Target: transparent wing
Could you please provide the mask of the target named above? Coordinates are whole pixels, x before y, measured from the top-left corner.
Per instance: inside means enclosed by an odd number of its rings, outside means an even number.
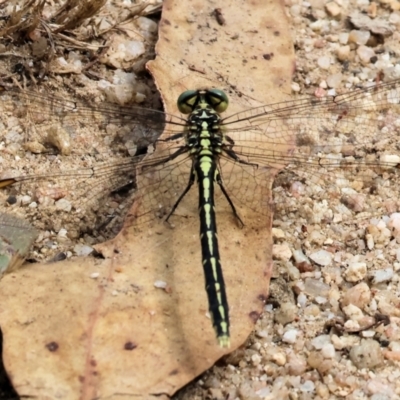
[[[398,181],[398,160],[397,137],[400,124],[399,114],[400,82],[396,81],[342,95],[323,99],[308,98],[260,107],[242,112],[223,119],[222,127],[233,143],[226,145],[219,161],[222,178],[229,195],[235,203],[264,215],[270,206],[267,202],[270,189],[269,176],[287,164],[286,171],[296,173],[283,175],[280,181],[289,185],[295,180],[306,180],[319,186],[321,191],[330,193],[332,199],[343,201],[347,198],[347,205],[357,211],[363,211],[365,203],[377,213],[389,198],[396,202],[398,195],[393,183]],[[184,121],[178,117],[170,117],[156,111],[115,107],[98,109],[84,105],[79,105],[79,110],[84,116],[78,124],[76,116],[77,104],[40,96],[33,107],[26,107],[30,115],[39,115],[44,102],[51,111],[56,103],[58,108],[67,107],[67,111],[58,111],[57,118],[62,124],[71,123],[78,129],[83,122],[96,118],[110,123],[118,120],[131,121],[135,127],[144,126],[158,133],[162,125],[167,123],[167,136],[155,142],[155,152],[146,156],[128,156],[122,151],[114,150],[112,155],[106,151],[90,152],[93,146],[85,143],[79,145],[75,151],[86,154],[81,158],[82,164],[73,169],[66,170],[60,156],[53,158],[45,154],[36,156],[35,162],[40,164],[39,174],[31,175],[26,170],[18,171],[16,180],[37,199],[43,196],[72,198],[78,205],[80,199],[89,200],[104,197],[99,195],[130,183],[137,187],[136,197],[142,199],[139,214],[144,220],[167,215],[178,198],[188,184],[192,162],[185,152],[170,159],[184,144],[184,139],[176,134],[183,131]],[[76,137],[93,141],[93,137],[78,133]],[[196,212],[197,201],[192,202],[191,211]],[[185,203],[177,209],[178,213],[185,209]],[[47,111],[45,115],[51,120],[51,112]],[[239,159],[232,158],[232,150]],[[160,124],[160,115],[165,121]]]
[[[397,202],[398,195],[395,184],[399,179],[399,163],[398,138],[400,126],[400,81],[395,81],[337,96],[319,99],[311,98],[275,104],[238,113],[224,119],[223,124],[225,131],[234,141],[232,149],[239,158],[255,166],[244,165],[237,162],[232,167],[232,159],[226,158],[222,168],[226,186],[233,199],[263,215],[266,209],[257,192],[262,190],[264,178],[280,166],[288,164],[284,172],[294,172],[297,177],[287,173],[286,183],[304,179],[317,185],[325,192],[329,192],[332,198],[338,198],[357,211],[362,211],[366,209],[368,198],[369,206],[375,213],[386,204],[388,199]]]
[[[122,107],[117,105],[104,103],[98,104],[92,104],[82,101],[71,101],[67,99],[54,96],[45,91],[38,92],[14,89],[0,91],[1,120],[4,128],[8,130],[4,137],[5,145],[12,143],[12,151],[29,150],[35,153],[49,153],[49,147],[64,155],[97,153],[106,155],[111,153],[121,151],[117,144],[123,144],[131,155],[135,153],[137,147],[144,147],[154,142],[165,129],[167,133],[181,130],[186,121],[178,117],[170,116],[160,111],[137,107]]]

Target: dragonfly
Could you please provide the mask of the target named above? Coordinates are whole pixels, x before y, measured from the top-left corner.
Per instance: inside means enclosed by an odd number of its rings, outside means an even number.
[[[28,191],[44,197],[40,182],[46,182],[45,193],[56,193],[55,198],[80,196],[83,190],[87,199],[97,199],[105,191],[111,191],[129,182],[134,182],[136,196],[141,199],[141,207],[136,217],[139,222],[161,219],[171,222],[188,192],[197,184],[199,221],[201,255],[210,314],[219,345],[227,348],[230,344],[229,307],[223,275],[223,262],[220,258],[217,232],[216,193],[226,202],[239,225],[246,224],[239,213],[238,206],[264,216],[269,213],[270,173],[295,174],[311,182],[317,182],[350,210],[361,214],[368,206],[375,213],[388,211],[388,199],[391,209],[398,207],[396,188],[400,162],[397,139],[400,129],[400,79],[389,82],[372,82],[366,87],[334,96],[301,98],[252,108],[225,117],[230,102],[226,93],[219,89],[196,89],[186,91],[179,96],[177,103],[181,115],[172,115],[151,109],[110,105],[94,106],[83,102],[67,101],[47,93],[13,89],[0,92],[2,105],[10,115],[29,119],[38,132],[30,132],[21,149],[11,146],[11,155],[27,149],[35,163],[38,156],[42,167],[33,174],[19,169],[4,171],[0,177],[0,188],[18,187],[18,192]],[[59,160],[68,158],[72,153],[81,154],[82,165],[66,170]],[[100,128],[98,136],[93,137],[85,132],[85,120]],[[57,120],[61,127],[48,129],[52,120]],[[53,148],[52,154],[47,151],[47,147]],[[11,124],[19,125],[11,118]]]

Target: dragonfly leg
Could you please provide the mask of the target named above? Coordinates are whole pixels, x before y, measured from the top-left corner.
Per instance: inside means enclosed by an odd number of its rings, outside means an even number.
[[[226,190],[224,186],[222,181],[221,176],[218,170],[216,170],[216,174],[215,179],[218,184],[220,187],[230,206],[236,219],[237,219],[241,226],[242,228],[244,225],[244,224],[237,212],[235,207]]]
[[[165,221],[168,222],[168,221],[171,216],[175,211],[181,201],[188,192],[192,186],[195,180],[195,174],[194,169],[192,164],[189,181],[185,189],[179,197],[178,199],[173,206]]]

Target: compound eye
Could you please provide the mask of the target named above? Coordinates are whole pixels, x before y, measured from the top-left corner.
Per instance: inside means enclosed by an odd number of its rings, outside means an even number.
[[[198,98],[198,91],[196,90],[189,90],[184,92],[178,97],[177,104],[179,111],[183,114],[189,114],[189,113],[193,112],[194,107],[197,102]]]
[[[219,89],[211,89],[207,92],[207,96],[210,104],[213,108],[213,109],[219,113],[222,112],[226,111],[229,105],[229,101],[228,97],[225,92]]]

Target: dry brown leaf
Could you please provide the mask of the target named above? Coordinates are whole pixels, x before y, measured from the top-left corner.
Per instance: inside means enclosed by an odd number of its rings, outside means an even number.
[[[82,259],[72,262],[30,266],[7,276],[1,281],[0,302],[0,319],[4,340],[4,364],[19,395],[37,396],[43,399],[144,398],[166,398],[209,367],[224,354],[236,348],[246,340],[263,308],[263,300],[267,295],[271,263],[270,256],[271,240],[269,232],[272,219],[262,220],[240,208],[246,224],[245,229],[239,229],[234,223],[231,211],[217,197],[218,211],[217,215],[221,256],[231,313],[232,348],[224,351],[219,348],[210,321],[206,315],[208,307],[201,264],[196,190],[192,189],[180,206],[174,219],[175,230],[154,222],[134,228],[129,223],[117,238],[97,247],[107,259]],[[149,66],[164,98],[167,112],[176,113],[175,100],[184,89],[217,86],[228,91],[232,104],[228,113],[262,104],[278,101],[291,90],[289,85],[294,63],[286,19],[280,2],[270,3],[259,1],[227,4],[217,12],[210,1],[165,1],[156,61]],[[167,282],[165,290],[155,288],[155,281]],[[134,207],[146,207],[138,203]]]

